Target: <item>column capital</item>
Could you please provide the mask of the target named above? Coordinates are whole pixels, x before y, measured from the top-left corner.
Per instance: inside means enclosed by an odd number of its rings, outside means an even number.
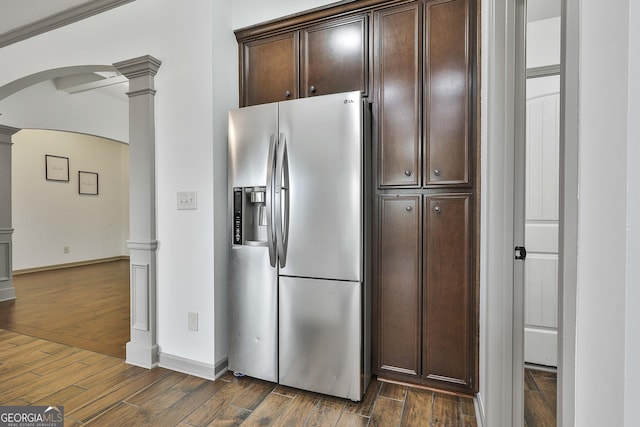
[[[11,139],[12,135],[16,133],[22,129],[7,126],[3,125],[0,125],[0,144],[3,145],[12,145]]]
[[[131,80],[132,78],[146,76],[155,76],[161,64],[161,61],[149,55],[145,55],[140,57],[114,63],[113,66],[122,74],[126,77]]]

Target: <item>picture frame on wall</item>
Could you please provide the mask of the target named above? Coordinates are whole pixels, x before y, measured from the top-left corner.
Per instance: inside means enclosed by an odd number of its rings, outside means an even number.
[[[60,156],[50,155],[46,154],[45,157],[45,164],[46,180],[50,181],[54,181],[69,182],[70,178],[69,173],[69,158]]]
[[[99,188],[98,183],[99,177],[98,173],[94,172],[82,171],[78,171],[78,190],[79,194],[88,195],[99,195]]]

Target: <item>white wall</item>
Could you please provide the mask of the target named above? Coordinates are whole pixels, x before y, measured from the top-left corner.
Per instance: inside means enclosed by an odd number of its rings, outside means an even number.
[[[628,116],[629,64],[629,1],[611,2],[580,2],[580,34],[579,167],[577,304],[575,411],[575,423],[579,426],[624,426],[625,351],[626,337],[625,300],[627,287],[638,286],[638,282],[632,283],[627,276],[627,219],[629,194],[627,159],[631,142],[628,137],[628,120],[638,120]],[[627,420],[627,425],[637,425],[638,420]],[[637,325],[628,324],[629,328],[637,329]]]
[[[225,317],[217,317],[214,309],[214,271],[226,268],[225,262],[214,258],[214,187],[227,184],[214,180],[214,168],[224,160],[214,157],[217,147],[226,147],[226,119],[219,113],[237,101],[237,80],[217,84],[215,96],[213,92],[214,60],[217,73],[225,75],[237,74],[236,47],[229,35],[230,25],[214,27],[215,14],[222,13],[229,23],[230,0],[192,0],[186,8],[183,3],[169,0],[138,0],[106,12],[33,38],[0,49],[0,63],[7,65],[0,76],[0,87],[19,78],[49,69],[90,64],[110,64],[148,54],[161,60],[162,64],[155,79],[156,133],[156,172],[158,260],[157,282],[158,294],[158,341],[160,352],[212,366],[216,358],[214,329],[217,321],[226,328]],[[176,192],[182,190],[198,191],[198,209],[194,211],[176,211]],[[187,312],[199,312],[199,332],[187,331]],[[222,39],[233,55],[214,49],[213,40]],[[2,124],[11,125],[0,116]],[[214,130],[214,112],[217,125]]]
[[[313,9],[331,4],[346,3],[350,1],[304,0],[271,0],[268,2],[257,0],[234,0],[232,3],[232,29],[238,29],[253,25],[300,12]]]
[[[127,255],[125,241],[128,237],[128,218],[122,214],[128,212],[128,145],[105,139],[81,134],[40,130],[22,130],[13,136],[12,165],[12,212],[14,233],[13,240],[13,269],[17,270]],[[69,157],[70,182],[46,181],[45,176],[45,154]],[[99,173],[99,196],[78,194],[78,170]],[[69,253],[64,254],[63,247],[69,247]]]
[[[556,65],[560,64],[561,17],[556,17],[527,23],[527,49],[526,56],[527,68],[532,68],[551,65]]]

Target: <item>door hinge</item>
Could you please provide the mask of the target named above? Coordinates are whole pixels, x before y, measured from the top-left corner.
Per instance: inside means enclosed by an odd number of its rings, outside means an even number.
[[[516,246],[515,249],[515,259],[518,260],[525,260],[527,255],[526,248],[523,246]]]

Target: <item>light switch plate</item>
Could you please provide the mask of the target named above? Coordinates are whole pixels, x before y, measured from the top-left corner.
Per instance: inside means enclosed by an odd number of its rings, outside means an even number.
[[[197,191],[181,191],[177,193],[177,210],[193,210],[197,209]]]

